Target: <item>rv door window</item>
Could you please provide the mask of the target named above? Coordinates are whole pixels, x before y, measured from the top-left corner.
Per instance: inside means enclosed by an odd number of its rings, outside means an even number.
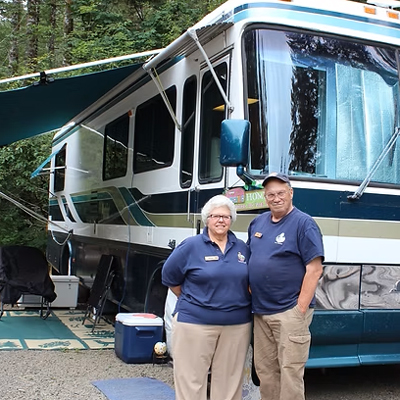
[[[57,198],[51,198],[49,202],[49,219],[52,221],[64,221],[64,217],[60,208]]]
[[[208,71],[203,75],[201,89],[201,111],[200,134],[199,172],[199,182],[203,183],[219,181],[222,177],[222,167],[219,161],[220,147],[220,132],[222,119],[225,119],[225,111],[224,100],[220,92],[210,71]],[[214,67],[214,69],[225,93],[227,86],[227,63],[222,63]]]
[[[195,75],[186,80],[183,91],[182,109],[181,152],[181,160],[180,183],[182,188],[190,187],[192,182],[193,174],[194,143],[195,127],[196,102],[197,82]]]
[[[66,156],[66,146],[65,146],[56,154],[55,158],[54,179],[54,191],[56,192],[60,191],[63,191],[65,187],[65,178]]]
[[[283,170],[296,175],[342,180],[362,181],[380,155],[398,124],[400,97],[395,49],[357,42],[346,39],[304,33],[279,31],[266,29],[252,29],[244,33],[244,45],[246,56],[244,63],[247,74],[247,98],[259,100],[248,105],[248,116],[251,123],[251,173],[262,175],[272,171]],[[375,182],[400,184],[400,144],[396,143],[372,177]]]
[[[103,180],[107,180],[125,176],[127,171],[128,151],[129,125],[129,115],[126,113],[110,123],[106,125],[105,129],[104,142],[103,165]]]
[[[167,167],[171,165],[173,160],[174,150],[175,124],[160,94],[142,104],[137,107],[135,119],[134,158],[134,164],[133,168],[135,173],[143,172]],[[175,113],[176,110],[176,87],[174,86],[167,89],[166,94]]]

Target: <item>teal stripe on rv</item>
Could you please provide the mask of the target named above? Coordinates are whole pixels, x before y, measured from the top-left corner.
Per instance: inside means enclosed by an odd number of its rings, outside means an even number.
[[[137,223],[142,226],[155,226],[152,222],[145,214],[138,204],[136,200],[132,195],[128,189],[124,187],[120,187],[119,190],[127,205],[130,213]]]
[[[88,194],[89,193],[75,195],[71,195],[71,200],[72,198],[73,203],[85,202],[92,201],[107,200],[112,198],[111,194],[107,192],[94,192],[96,193],[92,193]]]

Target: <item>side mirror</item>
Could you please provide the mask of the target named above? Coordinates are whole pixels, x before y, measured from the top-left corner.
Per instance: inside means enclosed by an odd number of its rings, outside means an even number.
[[[223,120],[221,124],[220,160],[221,165],[226,167],[239,166],[246,166],[249,161],[249,146],[250,122],[246,120],[232,119],[227,120]]]

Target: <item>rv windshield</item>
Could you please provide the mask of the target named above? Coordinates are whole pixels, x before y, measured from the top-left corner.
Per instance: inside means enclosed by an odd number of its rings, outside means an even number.
[[[373,46],[332,37],[325,37],[302,33],[277,31],[264,29],[253,29],[244,33],[244,45],[246,57],[248,117],[251,123],[251,153],[250,172],[255,175],[262,175],[272,171],[284,171],[294,175],[304,175],[330,179],[362,181],[382,152],[399,123],[399,88],[396,58],[396,52],[393,48]],[[371,181],[400,184],[400,145],[398,140],[373,175]]]

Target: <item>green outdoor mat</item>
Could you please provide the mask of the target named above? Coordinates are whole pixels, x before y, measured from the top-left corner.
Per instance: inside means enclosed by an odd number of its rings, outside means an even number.
[[[93,334],[91,331],[93,326],[88,318],[82,326],[84,312],[73,310],[53,310],[47,319],[43,320],[39,315],[39,311],[35,310],[16,311],[12,310],[10,311],[5,311],[0,321],[0,350],[25,349],[89,349],[114,348],[114,329],[112,325],[102,321],[97,324]]]

